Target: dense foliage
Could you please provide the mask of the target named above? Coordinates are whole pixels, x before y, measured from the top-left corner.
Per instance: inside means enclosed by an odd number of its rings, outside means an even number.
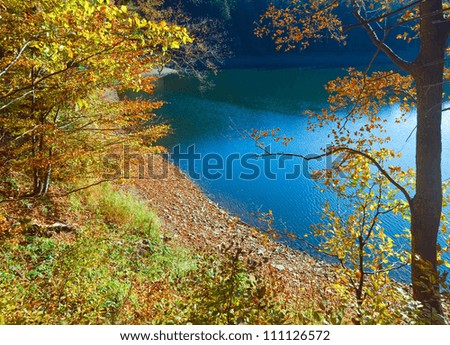
[[[186,29],[161,21],[155,22],[144,19],[129,11],[126,6],[117,7],[108,1],[5,1],[0,2],[1,18],[0,31],[1,49],[0,72],[0,125],[1,157],[3,173],[20,175],[23,185],[18,192],[23,195],[26,188],[31,196],[48,193],[51,178],[66,180],[78,174],[88,174],[99,168],[98,159],[108,146],[125,141],[133,146],[151,146],[155,139],[168,132],[165,127],[148,125],[153,116],[152,110],[160,106],[159,102],[128,101],[118,102],[104,93],[109,90],[144,90],[152,93],[152,70],[170,61],[172,51],[191,41]]]

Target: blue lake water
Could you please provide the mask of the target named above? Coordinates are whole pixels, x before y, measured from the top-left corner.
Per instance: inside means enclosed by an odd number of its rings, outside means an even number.
[[[205,192],[212,199],[247,222],[257,224],[257,220],[251,213],[272,211],[275,217],[275,228],[299,235],[311,232],[311,225],[320,222],[320,212],[325,201],[336,202],[336,196],[330,192],[322,193],[317,183],[308,176],[308,170],[324,166],[325,162],[315,162],[306,167],[300,159],[287,161],[281,168],[278,161],[267,161],[248,158],[248,162],[262,172],[269,167],[271,171],[244,179],[255,173],[256,168],[251,169],[230,159],[239,155],[262,153],[253,140],[244,137],[252,129],[280,128],[280,132],[294,139],[287,148],[272,142],[272,150],[305,154],[318,154],[328,142],[329,127],[313,133],[306,130],[308,119],[303,113],[307,110],[317,110],[326,106],[326,93],[323,87],[327,81],[346,73],[340,68],[290,68],[273,70],[259,69],[226,70],[211,78],[215,86],[204,91],[200,90],[196,80],[172,75],[161,80],[156,95],[168,102],[159,112],[172,126],[173,134],[162,142],[170,148],[180,145],[180,153],[186,152],[191,145],[195,145],[195,152],[204,157],[209,154],[209,163],[219,168],[205,175],[201,160],[193,165],[181,160],[179,165]],[[411,133],[415,127],[415,113],[409,114],[405,123],[395,125],[394,120],[399,113],[397,105],[382,110],[381,116],[389,121],[385,127],[392,138],[392,148],[403,153],[400,163],[403,167],[414,167],[414,137]],[[443,146],[443,178],[450,178],[450,116],[446,115],[443,122],[444,141]],[[399,218],[388,215],[382,219],[388,235],[393,236],[408,227],[408,223]],[[228,174],[216,174],[225,171],[217,164],[214,153],[228,160]],[[303,174],[293,179],[286,179],[286,173],[294,172],[294,165],[298,165]],[[308,250],[301,242],[296,241],[289,244],[299,249]],[[400,277],[407,279],[407,273]]]

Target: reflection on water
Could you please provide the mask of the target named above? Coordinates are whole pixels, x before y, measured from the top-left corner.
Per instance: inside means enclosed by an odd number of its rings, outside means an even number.
[[[174,134],[164,140],[163,144],[172,147],[179,144],[182,151],[194,144],[195,150],[203,156],[214,152],[225,158],[235,154],[262,153],[246,134],[253,129],[280,128],[280,132],[294,139],[287,149],[278,144],[271,144],[274,151],[289,151],[305,155],[318,153],[328,143],[328,128],[312,133],[306,130],[308,118],[302,113],[308,109],[319,109],[325,105],[327,96],[323,86],[327,81],[345,73],[339,69],[305,69],[296,68],[280,70],[225,70],[213,79],[215,87],[201,92],[195,80],[170,76],[162,80],[157,95],[168,102],[159,113],[173,126]],[[270,163],[272,171],[278,172],[276,180],[262,174],[251,180],[239,178],[239,174],[249,170],[239,164],[232,164],[233,178],[207,179],[202,173],[201,165],[198,161],[191,169],[201,174],[197,182],[210,197],[250,223],[255,223],[255,218],[249,214],[256,211],[266,212],[271,209],[276,218],[277,227],[301,235],[311,231],[310,226],[320,221],[321,205],[327,200],[335,204],[336,197],[330,192],[321,193],[316,183],[304,174],[295,179],[287,180],[275,161]],[[392,148],[403,153],[400,164],[405,167],[414,166],[414,135],[410,136],[415,127],[414,114],[410,114],[406,122],[400,125],[393,123],[399,108],[392,106],[382,110],[381,117],[388,119],[387,130],[393,139]],[[404,230],[408,225],[405,221],[393,216],[387,216],[382,220],[387,233],[391,236]],[[444,134],[450,132],[450,119],[446,117],[443,124],[444,133],[443,172],[444,179],[450,177],[450,163],[448,158],[449,138]],[[304,163],[293,160],[287,162],[283,168],[289,171],[295,165]],[[260,160],[255,163],[262,171],[265,163]],[[179,166],[186,171],[188,163],[181,161]],[[320,167],[324,162],[312,163],[311,168]],[[290,244],[304,250],[299,242]]]

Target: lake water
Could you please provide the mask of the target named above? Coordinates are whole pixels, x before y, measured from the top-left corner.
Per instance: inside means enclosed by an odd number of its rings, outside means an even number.
[[[323,86],[327,81],[346,73],[341,69],[288,68],[288,69],[266,70],[262,69],[226,70],[211,78],[215,86],[204,91],[199,90],[198,83],[193,79],[169,76],[161,80],[156,95],[168,102],[159,113],[172,125],[174,133],[162,142],[171,149],[179,144],[180,153],[187,153],[189,146],[203,157],[208,156],[210,165],[220,168],[208,173],[203,170],[205,161],[196,161],[194,165],[182,160],[177,163],[204,191],[212,199],[247,222],[257,224],[257,220],[251,213],[272,211],[275,218],[275,227],[282,232],[287,231],[299,235],[311,232],[311,225],[320,222],[320,212],[325,201],[336,202],[336,197],[330,192],[321,193],[318,184],[308,176],[308,170],[323,166],[324,162],[318,162],[306,167],[300,159],[288,161],[281,167],[279,162],[251,159],[249,154],[262,153],[253,140],[244,135],[253,129],[281,128],[279,132],[295,139],[286,147],[272,144],[272,150],[305,154],[317,154],[328,142],[329,127],[313,133],[306,130],[309,119],[303,114],[305,110],[317,110],[326,106],[326,93]],[[403,153],[400,163],[403,167],[414,166],[414,134],[408,139],[415,126],[415,115],[410,113],[406,122],[399,125],[393,122],[398,113],[398,106],[384,108],[381,117],[388,119],[387,130],[392,139],[392,148]],[[450,146],[450,119],[448,115],[444,117],[443,129],[444,133],[443,178],[450,178],[449,150]],[[393,216],[385,216],[382,222],[390,236],[403,231],[408,225],[404,220]],[[247,163],[253,164],[253,169],[229,158],[247,155]],[[294,171],[294,166],[298,166],[302,173],[291,180],[285,176]],[[301,242],[296,241],[289,244],[299,249],[308,250]],[[217,157],[222,157],[229,169],[221,169]],[[252,176],[257,168],[261,173],[257,176]],[[270,167],[270,172],[262,173]],[[403,278],[408,276],[403,272]]]

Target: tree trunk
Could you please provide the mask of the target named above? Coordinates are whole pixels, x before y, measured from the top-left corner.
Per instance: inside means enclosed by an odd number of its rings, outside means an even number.
[[[420,86],[418,87],[416,165],[416,194],[412,201],[411,218],[412,270],[413,295],[416,300],[421,301],[424,305],[441,313],[441,308],[439,302],[439,292],[437,264],[437,240],[442,208],[441,152],[442,147],[440,126],[441,122],[441,108],[431,101],[440,98],[440,105],[442,101],[442,91]],[[435,89],[442,89],[440,86]]]
[[[443,80],[445,49],[447,45],[447,33],[435,23],[442,23],[442,2],[435,0],[427,0],[420,5],[421,22],[420,27],[420,37],[421,47],[418,57],[414,63],[413,76],[416,82],[417,98],[416,167],[416,194],[412,201],[411,210],[412,266],[413,297],[424,304],[427,310],[441,314],[437,264],[437,241],[442,209],[442,192],[441,159],[442,146],[441,135],[441,126],[443,95]]]
[[[35,196],[41,196],[47,194],[49,188],[51,175],[51,167],[49,164],[46,168],[36,167],[33,172],[34,181],[33,182],[33,190],[32,195]]]

